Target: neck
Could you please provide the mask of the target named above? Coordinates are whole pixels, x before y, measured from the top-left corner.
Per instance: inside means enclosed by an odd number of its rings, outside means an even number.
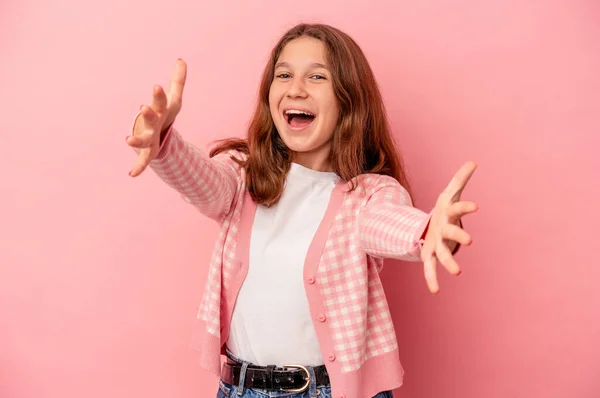
[[[297,152],[293,152],[292,161],[305,167],[316,171],[329,172],[334,171],[330,161],[331,140],[326,143],[309,151]]]
[[[292,161],[305,167],[316,171],[329,172],[334,171],[332,166],[329,161],[328,156],[314,156],[314,154],[300,153],[295,153],[293,157]]]

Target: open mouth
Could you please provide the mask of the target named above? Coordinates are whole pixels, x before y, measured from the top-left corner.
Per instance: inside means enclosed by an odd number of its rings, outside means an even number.
[[[316,115],[310,112],[303,110],[292,109],[284,110],[284,116],[289,126],[295,129],[303,129],[309,126],[316,119]]]

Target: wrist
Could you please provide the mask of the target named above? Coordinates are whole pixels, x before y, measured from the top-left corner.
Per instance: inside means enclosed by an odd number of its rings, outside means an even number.
[[[162,145],[167,135],[173,124],[173,122],[171,122],[167,125],[161,130],[160,135],[160,145]]]

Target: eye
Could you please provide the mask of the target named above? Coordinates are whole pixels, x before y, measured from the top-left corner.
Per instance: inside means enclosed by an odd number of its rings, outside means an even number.
[[[322,75],[314,75],[310,77],[313,79],[318,80],[326,80],[326,77]]]
[[[292,76],[289,75],[291,74],[285,73],[281,73],[275,76],[278,78],[285,79],[286,79]]]

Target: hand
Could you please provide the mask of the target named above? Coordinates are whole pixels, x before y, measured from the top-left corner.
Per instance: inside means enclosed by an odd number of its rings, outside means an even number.
[[[173,123],[182,106],[182,96],[186,78],[187,68],[186,63],[180,59],[176,62],[168,93],[166,93],[161,86],[155,85],[153,92],[153,97],[151,105],[142,105],[140,109],[140,114],[134,124],[132,136],[127,137],[127,144],[131,146],[139,149],[139,153],[132,169],[129,174],[134,177],[142,173],[148,165],[158,154],[161,141],[161,133]]]
[[[461,271],[452,254],[452,250],[457,244],[470,245],[472,241],[471,236],[459,226],[462,216],[477,211],[477,203],[460,200],[461,194],[476,168],[476,164],[472,162],[467,162],[459,169],[443,192],[438,198],[432,214],[421,252],[421,258],[424,264],[425,277],[430,291],[434,294],[440,292],[437,280],[437,259],[452,275],[459,275]]]

